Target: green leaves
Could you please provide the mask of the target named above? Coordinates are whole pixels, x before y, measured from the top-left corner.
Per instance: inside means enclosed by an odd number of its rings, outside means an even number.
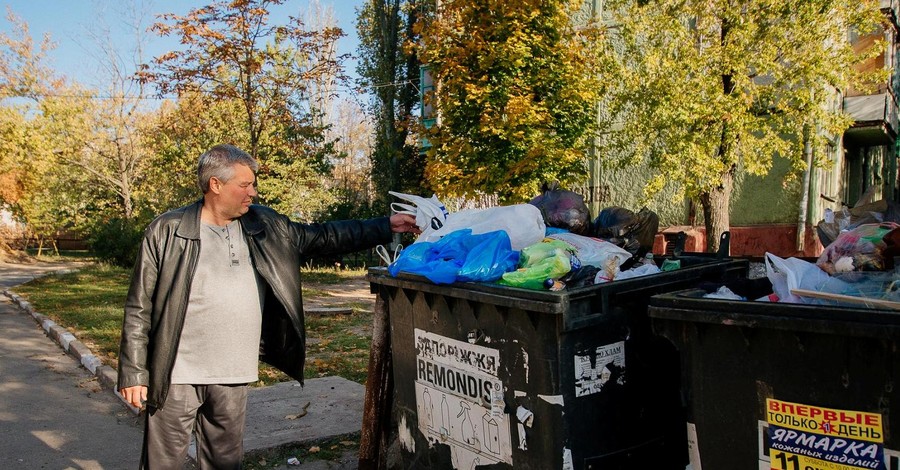
[[[520,202],[533,197],[542,182],[557,180],[564,184],[583,179],[585,148],[596,120],[595,109],[601,86],[592,70],[599,57],[590,45],[599,31],[591,26],[575,29],[568,16],[579,6],[579,2],[526,0],[473,2],[451,0],[442,2],[440,12],[424,27],[422,54],[424,62],[432,66],[438,86],[435,95],[425,97],[439,109],[440,122],[426,133],[433,146],[428,155],[425,177],[436,190],[449,196],[473,196],[479,193],[497,193],[502,202]]]
[[[600,141],[599,154],[623,166],[643,162],[655,173],[646,188],[652,196],[667,187],[676,188],[681,195],[703,203],[708,235],[728,230],[730,187],[738,170],[755,175],[767,175],[777,157],[789,160],[792,171],[785,178],[793,178],[805,169],[804,129],[816,129],[807,135],[818,163],[823,164],[829,159],[828,141],[843,132],[852,122],[840,111],[839,94],[867,82],[886,83],[886,73],[865,68],[865,62],[885,49],[877,38],[881,18],[877,2],[869,0],[750,0],[739,2],[720,0],[663,0],[646,3],[623,0],[612,0],[606,3],[610,24],[616,25],[598,46],[605,55],[598,71],[611,86],[604,99],[601,128],[609,130]],[[853,47],[848,36],[876,31],[870,47]]]
[[[856,51],[847,39],[849,31],[872,31],[880,19],[876,2],[866,1],[757,0],[737,3],[721,1],[662,1],[641,5],[635,2],[614,0],[606,4],[616,30],[600,43],[607,56],[600,73],[615,85],[606,96],[609,112],[601,127],[615,129],[603,143],[602,154],[627,161],[644,160],[692,198],[720,185],[723,174],[733,172],[738,165],[751,174],[765,175],[772,166],[773,157],[803,161],[802,128],[807,124],[823,131],[811,136],[816,148],[822,149],[828,139],[844,130],[851,122],[831,105],[838,91],[862,84],[867,75],[858,66],[880,48]],[[868,73],[868,78],[883,81],[886,77]]]

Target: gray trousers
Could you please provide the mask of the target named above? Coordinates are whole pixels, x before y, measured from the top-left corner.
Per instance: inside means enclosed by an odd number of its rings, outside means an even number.
[[[163,408],[147,410],[142,466],[145,470],[182,470],[186,459],[192,430],[195,435],[198,470],[217,470],[240,469],[243,455],[243,438],[248,388],[247,384],[231,385],[194,385],[172,384]]]

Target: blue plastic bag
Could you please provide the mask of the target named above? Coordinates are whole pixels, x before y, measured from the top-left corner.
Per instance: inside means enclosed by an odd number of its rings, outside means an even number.
[[[518,261],[518,252],[511,251],[509,238],[505,231],[496,231],[472,236],[472,229],[464,229],[452,232],[435,242],[418,242],[403,250],[397,260],[388,267],[389,274],[396,277],[400,272],[422,275],[437,284],[448,284],[458,281],[479,281],[486,282],[499,279],[504,272],[514,269]]]
[[[492,282],[498,280],[505,273],[516,269],[519,259],[519,252],[512,250],[510,238],[505,231],[500,230],[474,236],[478,238],[479,242],[469,252],[457,276],[457,280],[463,282]]]

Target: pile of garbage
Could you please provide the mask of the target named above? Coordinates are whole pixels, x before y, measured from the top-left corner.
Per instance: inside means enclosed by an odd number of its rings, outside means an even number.
[[[897,258],[900,254],[900,206],[890,201],[869,202],[864,198],[853,209],[844,207],[838,212],[828,210],[817,226],[817,233],[825,249],[815,261],[793,258],[783,259],[770,253],[765,254],[766,278],[771,285],[771,291],[756,299],[759,292],[741,292],[741,288],[719,290],[706,297],[740,300],[748,299],[763,301],[895,309],[900,309],[900,274],[897,270]]]
[[[658,215],[646,208],[636,212],[620,207],[608,207],[594,219],[580,194],[548,184],[529,203],[483,209],[469,209],[449,213],[436,196],[428,198],[394,192],[390,193],[405,202],[391,205],[395,211],[414,215],[422,232],[413,244],[400,252],[396,259],[386,258],[389,273],[395,277],[402,273],[421,275],[438,284],[461,282],[495,282],[506,286],[542,290],[557,290],[581,287],[656,273],[678,268],[677,263],[665,262],[658,264],[650,254],[659,223]]]

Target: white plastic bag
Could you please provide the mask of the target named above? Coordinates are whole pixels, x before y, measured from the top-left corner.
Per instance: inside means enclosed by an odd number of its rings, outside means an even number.
[[[794,257],[783,259],[773,254],[767,252],[765,256],[766,274],[772,284],[774,293],[778,296],[780,302],[803,303],[822,303],[822,301],[813,298],[796,296],[790,292],[794,289],[801,289],[842,294],[848,289],[846,283],[829,275],[815,264]]]
[[[727,287],[722,285],[718,290],[712,293],[705,294],[703,297],[706,298],[717,299],[734,300],[745,301],[745,298],[736,294]]]
[[[394,212],[407,214],[416,217],[416,224],[420,230],[425,231],[436,230],[441,228],[449,215],[449,213],[441,201],[434,194],[429,198],[390,191],[388,193],[413,204],[392,203],[391,207]]]
[[[614,275],[614,280],[622,280],[660,273],[662,271],[654,264],[644,264],[625,271],[619,271]]]
[[[630,258],[632,254],[624,249],[610,242],[599,239],[566,232],[548,235],[548,238],[556,239],[564,242],[575,248],[575,253],[579,260],[584,265],[589,265],[601,268],[608,268],[611,262],[617,268]]]
[[[525,247],[539,242],[544,238],[546,227],[540,211],[537,207],[529,204],[517,204],[519,205],[504,206],[481,209],[468,209],[449,214],[442,227],[436,230],[430,229],[424,229],[415,242],[429,241],[433,242],[454,231],[467,228],[472,230],[472,234],[480,234],[500,230],[506,231],[509,236],[512,249],[519,252]]]

